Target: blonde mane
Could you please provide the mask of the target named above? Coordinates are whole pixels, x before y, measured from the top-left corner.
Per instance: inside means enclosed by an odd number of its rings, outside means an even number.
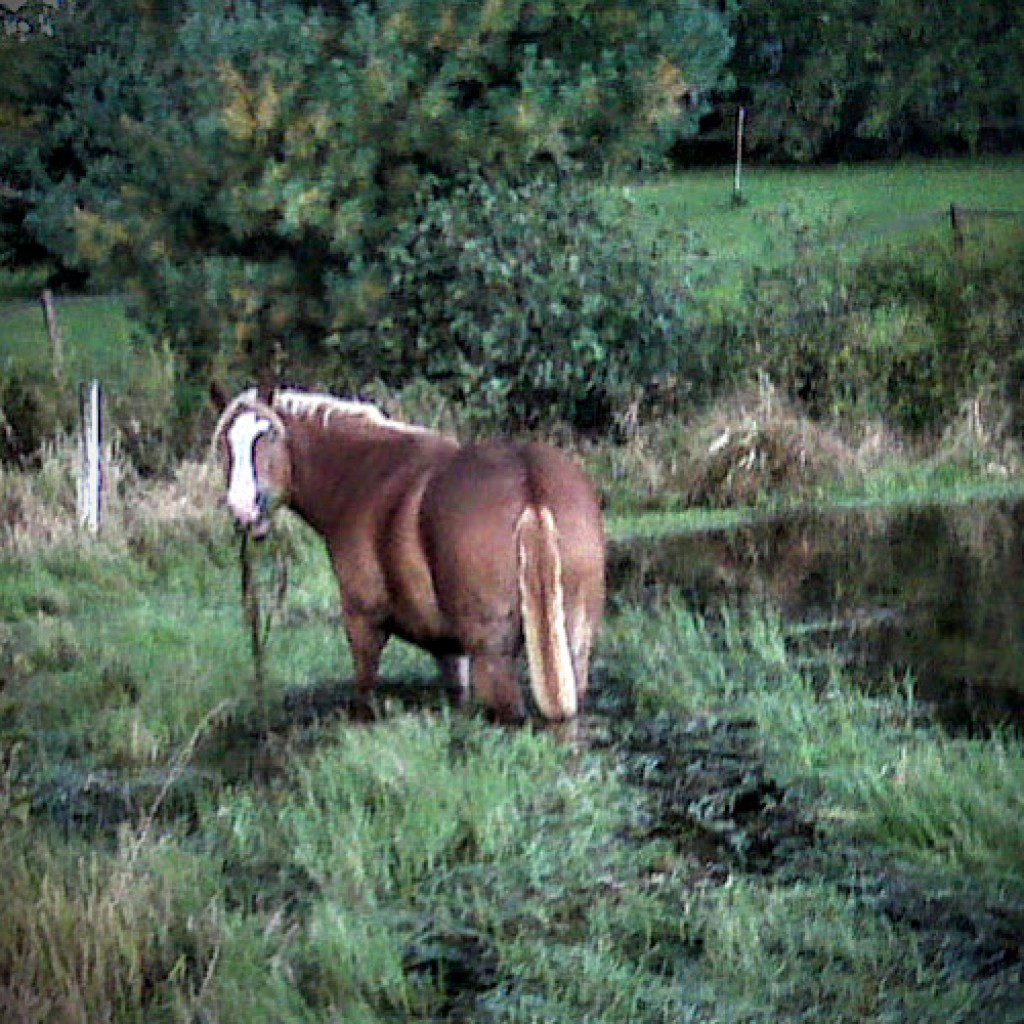
[[[371,426],[393,431],[416,433],[433,433],[429,428],[390,418],[371,402],[339,398],[329,394],[289,389],[282,389],[273,395],[273,410],[297,417],[320,417],[322,426],[326,428],[334,418],[354,419]]]
[[[260,398],[256,388],[250,388],[236,396],[223,410],[213,431],[213,446],[215,447],[227,426],[241,410],[252,411],[267,418],[282,435],[287,435],[287,429],[281,414],[307,419],[320,418],[320,424],[324,429],[336,418],[354,420],[372,427],[399,432],[418,433],[433,433],[428,428],[389,418],[376,406],[368,402],[338,398],[330,394],[289,389],[282,389],[275,392],[269,405]]]

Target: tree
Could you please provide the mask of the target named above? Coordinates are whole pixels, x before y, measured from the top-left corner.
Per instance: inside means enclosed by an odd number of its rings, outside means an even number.
[[[115,84],[120,98],[130,96],[131,88],[100,70],[97,55],[130,48],[139,54],[153,51],[168,26],[167,15],[158,0],[111,0],[101,4],[62,0],[27,0],[2,5],[5,34],[0,39],[0,265],[22,265],[45,260],[54,266],[57,277],[81,282],[86,272],[77,256],[73,213],[83,194],[117,188],[120,113],[110,93]],[[94,81],[92,90],[83,90],[79,83],[87,67]]]
[[[851,0],[827,0],[809,5],[799,0],[742,0],[736,22],[737,46],[732,66],[738,83],[753,110],[748,137],[751,147],[787,159],[804,160],[817,159],[844,127],[844,113],[853,99],[852,94],[859,77],[856,46],[851,46],[860,12]]]
[[[772,157],[805,161],[833,157],[974,149],[988,137],[1000,132],[1003,139],[1024,143],[1024,13],[1020,5],[991,0],[965,0],[937,8],[920,0],[827,0],[810,5],[794,0],[741,0],[735,24],[737,43],[731,66],[743,99],[752,106],[751,144]]]
[[[593,0],[381,0],[367,4],[190,0],[160,33],[133,31],[143,15],[133,4],[125,26],[106,21],[97,41],[71,64],[50,139],[51,153],[65,147],[67,159],[31,168],[36,198],[30,217],[37,237],[71,263],[135,286],[156,333],[169,339],[195,373],[216,359],[227,365],[265,362],[274,350],[322,353],[322,339],[372,315],[381,294],[380,253],[427,174],[444,183],[479,169],[513,179],[542,163],[565,169],[656,159],[676,138],[694,129],[696,114],[684,96],[718,81],[730,43],[723,18],[697,0],[610,3]]]
[[[855,130],[859,136],[881,140],[888,151],[962,149],[976,149],[988,132],[1024,140],[1024,14],[1019,5],[995,0],[982,0],[946,5],[937,17],[933,6],[914,0],[910,3],[893,0],[878,0],[865,65],[873,83],[863,112]]]

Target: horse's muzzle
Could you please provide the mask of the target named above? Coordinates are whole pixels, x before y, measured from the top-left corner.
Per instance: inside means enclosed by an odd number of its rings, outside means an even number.
[[[270,531],[271,527],[271,521],[269,517],[261,518],[252,523],[245,526],[239,526],[239,529],[246,531],[253,540],[260,541],[266,538]]]
[[[240,534],[244,533],[256,541],[264,539],[270,532],[272,523],[269,511],[265,514],[261,513],[250,517],[243,517],[233,512],[232,516],[236,532]]]
[[[252,505],[234,506],[229,499],[228,506],[234,520],[237,531],[246,533],[255,540],[263,540],[270,531],[273,508],[273,501],[268,491],[261,491],[256,494],[255,501]]]

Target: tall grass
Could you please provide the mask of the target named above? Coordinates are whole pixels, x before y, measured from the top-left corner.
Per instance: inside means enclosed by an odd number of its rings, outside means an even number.
[[[50,630],[13,655],[0,713],[0,733],[21,750],[0,772],[4,890],[0,894],[0,1005],[12,1020],[153,1021],[588,1021],[957,1019],[986,1004],[976,985],[942,966],[912,932],[827,876],[709,874],[704,854],[658,820],[657,803],[626,768],[630,754],[610,745],[579,751],[542,732],[497,730],[473,716],[388,710],[378,724],[288,722],[284,690],[310,682],[331,624],[316,621],[332,600],[329,568],[317,562],[292,594],[270,666],[270,719],[253,774],[235,760],[252,752],[251,723],[233,710],[245,700],[244,625],[196,612],[229,587],[206,539],[172,537],[163,551],[41,556],[34,563],[60,613],[19,610],[8,624]],[[922,727],[908,705],[868,701],[835,681],[822,692],[802,680],[776,621],[737,613],[715,631],[675,603],[656,610],[625,609],[613,617],[601,657],[606,688],[630,688],[637,722],[754,719],[768,768],[831,836],[870,841],[940,870],[1010,884],[1016,840],[1012,818],[1021,755],[1014,741],[952,741]],[[85,613],[92,593],[110,624],[94,646],[60,624]],[[85,814],[107,786],[126,804],[117,815]],[[92,767],[89,784],[67,785],[73,766]],[[955,783],[986,764],[972,791]],[[134,748],[131,721],[151,740]],[[403,671],[415,666],[401,651],[391,663]],[[190,643],[203,652],[201,670],[191,663]],[[137,592],[119,586],[130,566]],[[946,814],[953,829],[934,833]]]
[[[929,984],[929,959],[910,936],[881,917],[870,914],[858,900],[829,885],[818,883],[786,885],[739,879],[734,885],[706,894],[696,915],[705,953],[698,988],[703,1010],[715,1019],[729,1021],[804,1020],[811,1016],[820,1021],[907,1020],[940,1022],[973,1018],[979,1011],[977,996],[966,983]]]
[[[169,532],[211,535],[225,524],[217,501],[220,485],[220,470],[208,461],[182,461],[169,476],[143,478],[122,450],[115,445],[106,450],[104,462],[103,533],[101,549],[111,552],[136,546],[161,534],[160,544]],[[68,437],[56,437],[39,451],[37,464],[26,470],[0,464],[0,553],[32,553],[46,549],[77,549],[83,538],[77,515],[77,484],[80,458],[77,443]]]
[[[979,738],[954,737],[923,722],[910,693],[901,699],[871,697],[853,688],[835,668],[825,686],[804,676],[790,652],[782,626],[772,615],[725,616],[715,629],[682,607],[670,603],[651,618],[644,612],[628,611],[619,619],[612,649],[617,663],[625,665],[642,658],[648,670],[637,674],[634,689],[639,706],[648,714],[722,714],[735,719],[754,717],[770,768],[781,785],[801,787],[824,802],[821,813],[847,831],[934,867],[992,881],[1017,879],[1024,859],[1024,746],[1018,738],[998,735]]]

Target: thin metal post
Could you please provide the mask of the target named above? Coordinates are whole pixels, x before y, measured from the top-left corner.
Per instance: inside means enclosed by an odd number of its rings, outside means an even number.
[[[733,191],[733,202],[738,204],[743,202],[742,189],[742,169],[744,134],[746,115],[746,110],[745,106],[739,106],[737,114],[735,148],[736,152],[735,161]]]

